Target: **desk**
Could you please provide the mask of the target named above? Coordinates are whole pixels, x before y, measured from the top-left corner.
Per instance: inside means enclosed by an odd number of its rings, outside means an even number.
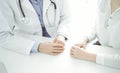
[[[96,64],[91,62],[79,60],[72,58],[69,53],[70,51],[70,46],[66,46],[66,48],[63,53],[60,54],[56,56],[53,56],[41,53],[32,54],[28,56],[15,53],[16,52],[8,51],[10,50],[0,48],[0,62],[3,62],[5,65],[7,69],[8,73],[120,73],[120,70],[118,69],[108,67]]]

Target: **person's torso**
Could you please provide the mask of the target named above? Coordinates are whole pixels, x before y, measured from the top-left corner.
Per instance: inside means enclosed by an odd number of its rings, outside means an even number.
[[[9,26],[10,24],[11,29],[13,29],[14,25],[18,27],[17,28],[23,31],[31,34],[35,34],[40,33],[38,34],[42,35],[42,31],[40,23],[38,16],[33,7],[29,1],[30,0],[21,0],[22,9],[23,9],[25,16],[26,17],[23,17],[20,7],[18,0],[5,0],[0,2],[2,3],[1,6],[3,7],[1,7],[3,14],[6,18],[8,21]],[[50,0],[44,0],[43,11],[43,18],[45,25],[46,28],[49,33],[49,34],[53,36],[55,34],[56,34],[57,29],[60,19],[60,6],[61,2],[60,4],[61,1],[57,0],[52,1],[55,2],[55,3],[57,7],[57,9],[55,9],[53,4],[52,4]]]
[[[97,36],[99,40],[102,45],[110,46],[116,48],[120,48],[119,43],[120,45],[120,38],[119,37],[120,33],[119,35],[120,31],[120,9],[118,9],[111,14],[111,5],[110,7],[111,3],[110,5],[110,0],[101,0],[100,6],[98,7],[99,11],[98,9],[97,25],[96,26]]]

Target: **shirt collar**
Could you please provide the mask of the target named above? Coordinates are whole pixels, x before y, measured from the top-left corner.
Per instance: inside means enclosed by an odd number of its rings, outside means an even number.
[[[28,0],[33,4],[38,4],[44,0]]]

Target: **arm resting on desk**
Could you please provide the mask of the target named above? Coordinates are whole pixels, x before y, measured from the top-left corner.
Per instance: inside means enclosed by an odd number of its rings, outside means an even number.
[[[97,54],[96,61],[96,63],[108,66],[118,68],[120,68],[120,54]]]
[[[3,14],[0,12],[0,23],[1,21],[0,26],[0,47],[15,51],[16,52],[22,53],[25,54],[29,54],[31,50],[31,49],[33,46],[35,42],[36,41],[31,40],[27,38],[25,38],[21,36],[14,34],[13,31],[10,26],[8,22],[5,18]]]
[[[96,48],[95,47],[95,51],[97,49],[99,52],[96,54],[89,51],[83,48],[79,48],[81,47],[75,45],[75,47],[74,45],[71,49],[71,56],[75,57],[76,58],[89,61],[98,63],[99,64],[107,66],[116,68],[120,68],[120,54],[119,50],[116,50],[112,48],[112,50],[109,49],[111,48],[105,49],[107,48],[100,48],[100,50],[99,50]],[[100,51],[101,50],[102,51],[100,55]],[[114,50],[115,53],[113,53]],[[111,53],[112,54],[109,53],[110,51]]]

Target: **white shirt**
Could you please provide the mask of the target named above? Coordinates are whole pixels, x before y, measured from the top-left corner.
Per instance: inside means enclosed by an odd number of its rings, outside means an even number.
[[[114,50],[118,49],[116,50],[120,49],[120,8],[116,9],[111,15],[111,0],[99,0],[98,3],[96,23],[95,28],[91,35],[88,36],[88,37],[90,41],[94,39],[96,36],[97,38],[102,45],[102,46],[106,46],[114,49]],[[99,64],[101,64],[114,67],[120,68],[120,53],[112,54],[108,54],[98,53],[97,55],[96,62]]]

